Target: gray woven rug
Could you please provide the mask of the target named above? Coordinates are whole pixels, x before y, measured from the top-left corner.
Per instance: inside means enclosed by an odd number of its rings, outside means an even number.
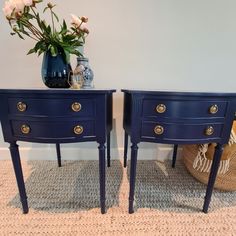
[[[186,169],[182,161],[178,161],[175,168],[173,169],[170,161],[163,163],[152,161],[139,161],[137,166],[136,189],[135,193],[136,193],[135,203],[137,208],[149,208],[158,209],[163,211],[186,212],[194,212],[202,210],[206,189],[206,185],[199,182],[190,175]],[[236,206],[236,192],[230,192],[215,190],[213,192],[212,199],[209,210],[214,209],[218,209],[230,206]],[[128,175],[129,177],[129,170]]]
[[[134,214],[128,214],[128,196],[129,190],[128,175],[128,169],[123,169],[121,162],[112,160],[112,166],[107,169],[107,214],[100,214],[99,196],[98,161],[69,161],[63,162],[63,167],[58,168],[56,161],[22,161],[30,209],[27,215],[22,214],[16,183],[11,161],[0,161],[0,236],[23,235],[87,235],[126,235],[198,235],[236,235],[236,192],[228,192],[214,191],[210,209],[208,214],[201,213],[206,186],[196,181],[186,170],[181,161],[177,162],[176,168],[172,170],[170,162],[161,163],[153,161],[138,161],[136,192],[136,210]]]
[[[67,212],[83,210],[87,210],[98,207],[100,206],[99,187],[99,182],[98,161],[66,161],[62,163],[62,167],[57,167],[57,162],[53,161],[30,161],[28,162],[32,167],[32,173],[25,183],[28,199],[28,203],[30,207],[39,210],[54,212]],[[120,162],[116,161],[112,163],[112,168],[107,168],[106,189],[106,203],[107,207],[118,206],[118,197],[119,189],[122,179],[123,168]],[[22,205],[19,201],[19,194],[8,204],[12,206],[19,207]]]
[[[68,212],[82,210],[88,210],[94,208],[99,207],[99,186],[98,161],[64,161],[62,167],[58,169],[56,161],[30,161],[29,163],[32,167],[32,172],[26,183],[26,187],[28,195],[29,206],[34,209],[55,212]],[[202,209],[206,188],[206,186],[197,181],[187,172],[185,167],[179,160],[174,170],[169,162],[162,163],[153,161],[139,161],[137,167],[137,172],[135,198],[135,208],[151,208],[164,211],[187,212],[198,212]],[[118,161],[112,161],[112,168],[107,168],[106,179],[106,204],[108,208],[119,204],[119,190],[123,175],[123,171],[127,171],[129,179],[129,164],[127,169],[123,169],[122,164]],[[210,209],[218,209],[229,206],[236,206],[236,196],[235,192],[227,192],[216,190],[213,193]],[[9,205],[21,208],[18,194],[10,201]]]

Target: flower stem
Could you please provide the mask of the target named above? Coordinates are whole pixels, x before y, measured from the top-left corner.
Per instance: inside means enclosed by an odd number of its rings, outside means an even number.
[[[53,33],[55,33],[55,27],[53,13],[51,8],[50,7],[51,17],[52,21]]]
[[[44,38],[40,31],[36,28],[29,22],[22,19],[20,20],[23,25],[28,28],[37,39],[40,40]]]

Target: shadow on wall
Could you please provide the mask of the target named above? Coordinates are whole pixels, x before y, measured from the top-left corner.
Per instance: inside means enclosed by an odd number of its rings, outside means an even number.
[[[59,168],[56,161],[29,161],[29,163],[32,167],[32,172],[26,181],[26,188],[28,199],[29,208],[32,208],[38,210],[52,212],[74,212],[82,210],[87,210],[95,208],[100,208],[99,179],[98,161],[68,161],[62,162],[63,166]],[[118,206],[119,202],[118,196],[123,174],[123,168],[120,161],[111,161],[111,168],[106,168],[106,207]],[[21,204],[19,200],[19,193],[10,202],[8,205],[21,208]]]

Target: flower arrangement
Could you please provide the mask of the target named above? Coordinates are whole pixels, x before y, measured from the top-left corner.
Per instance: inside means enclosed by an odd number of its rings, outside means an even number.
[[[3,9],[4,14],[10,25],[12,29],[11,35],[18,35],[22,40],[26,36],[37,42],[36,43],[35,46],[29,50],[28,54],[35,53],[39,55],[49,50],[52,56],[56,56],[61,53],[65,61],[69,63],[70,54],[74,54],[80,57],[84,57],[79,50],[79,47],[83,46],[85,42],[86,37],[89,32],[86,26],[88,19],[87,17],[78,17],[72,14],[71,15],[71,25],[72,26],[68,27],[64,19],[60,24],[59,19],[54,10],[55,5],[51,3],[47,3],[46,7],[44,8],[43,13],[49,11],[51,18],[51,25],[41,18],[36,6],[44,0],[9,0],[5,2]]]

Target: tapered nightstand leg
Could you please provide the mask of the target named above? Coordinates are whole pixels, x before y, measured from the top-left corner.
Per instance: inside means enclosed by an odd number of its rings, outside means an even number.
[[[223,151],[223,147],[221,144],[217,144],[216,148],[215,146],[215,151],[212,164],[209,178],[206,192],[203,209],[203,212],[206,213],[208,212],[208,208],[210,203],[213,190],[214,185],[216,178],[219,166],[221,157]]]
[[[129,201],[129,212],[130,214],[134,212],[133,205],[134,198],[135,186],[136,172],[137,160],[138,148],[137,144],[133,144],[131,147],[131,157],[130,174],[130,184]]]
[[[125,132],[124,137],[124,167],[128,166],[127,165],[127,157],[128,143],[128,134],[129,133]]]
[[[100,144],[98,148],[99,150],[99,171],[100,189],[100,200],[101,212],[103,215],[106,211],[105,206],[105,180],[106,182],[105,175],[106,168],[105,161],[105,146],[104,144]]]
[[[21,164],[19,151],[18,146],[15,141],[14,143],[10,143],[10,147],[9,148],[11,155],[13,165],[16,178],[19,191],[20,199],[20,200],[22,204],[23,212],[24,214],[28,213],[29,209],[28,208],[27,198],[24,181]]]
[[[110,131],[107,135],[107,166],[110,167],[110,158],[111,160],[110,153]]]
[[[175,144],[174,147],[172,159],[172,168],[176,167],[175,166],[177,154],[178,146],[179,145]]]
[[[61,158],[60,145],[59,143],[56,143],[57,159],[58,161],[58,166],[61,167]]]

